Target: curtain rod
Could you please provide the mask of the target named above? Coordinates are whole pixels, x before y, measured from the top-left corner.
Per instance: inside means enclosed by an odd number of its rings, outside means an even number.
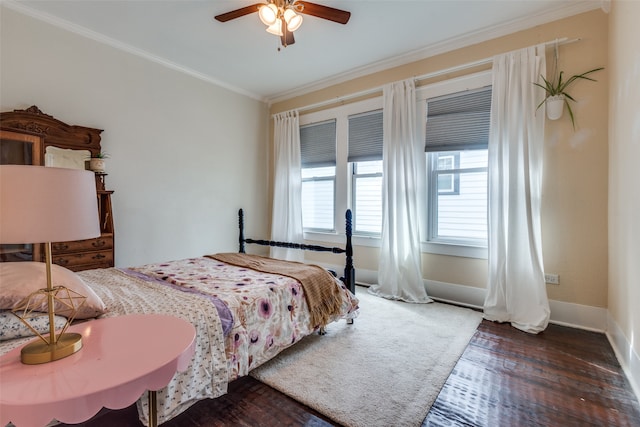
[[[372,94],[382,90],[384,86],[378,86],[373,88],[334,98],[305,106],[297,109],[299,113],[329,105]],[[488,64],[492,62],[494,57],[489,57],[483,59],[467,63],[441,70],[421,75],[414,77],[414,82],[436,77],[441,75],[464,70]],[[582,40],[579,38],[569,39],[566,37],[561,38],[545,42],[544,44],[546,48],[574,43]],[[275,118],[275,114],[271,116]]]

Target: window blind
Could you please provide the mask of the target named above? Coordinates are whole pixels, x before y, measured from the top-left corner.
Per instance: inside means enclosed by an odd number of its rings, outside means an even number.
[[[333,119],[328,121],[306,125],[300,127],[301,159],[301,167],[306,168],[313,167],[336,166],[336,120]]]
[[[461,92],[427,100],[427,113],[425,147],[425,152],[455,151],[473,149],[487,149],[490,123],[491,97],[491,85],[477,90]]]
[[[354,115],[348,117],[348,125],[349,129],[348,136],[348,162],[352,162],[378,160],[382,160],[383,152],[383,114],[382,110],[378,110]]]

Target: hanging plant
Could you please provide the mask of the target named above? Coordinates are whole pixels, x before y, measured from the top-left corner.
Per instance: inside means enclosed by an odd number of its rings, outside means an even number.
[[[570,116],[573,127],[575,130],[575,121],[573,112],[569,101],[577,102],[574,98],[566,92],[568,87],[577,80],[581,79],[595,81],[595,79],[588,77],[588,75],[597,71],[603,70],[605,67],[599,67],[580,74],[574,75],[567,80],[563,80],[563,71],[560,71],[558,75],[551,80],[547,80],[544,76],[540,76],[544,83],[542,84],[535,82],[533,84],[545,90],[546,95],[543,101],[537,106],[536,110],[540,108],[543,104],[554,101],[560,105],[559,112],[554,111],[554,107],[550,106],[550,111],[549,118],[554,120],[560,117],[562,113],[562,108],[565,104]]]

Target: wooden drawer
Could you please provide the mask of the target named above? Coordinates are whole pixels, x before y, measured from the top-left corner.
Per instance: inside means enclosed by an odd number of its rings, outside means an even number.
[[[57,242],[51,244],[53,257],[58,254],[77,252],[96,251],[100,251],[109,249],[113,249],[114,245],[113,234],[103,234],[97,238],[77,241],[63,242]]]
[[[101,263],[97,263],[93,264],[86,264],[67,267],[67,269],[76,272],[93,269],[114,267],[113,266],[113,264]]]
[[[88,252],[70,253],[60,254],[51,256],[54,263],[74,271],[84,270],[94,268],[104,268],[114,266],[113,250],[109,249],[110,250]]]

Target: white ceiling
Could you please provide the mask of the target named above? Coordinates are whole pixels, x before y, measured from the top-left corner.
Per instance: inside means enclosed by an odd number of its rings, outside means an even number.
[[[11,8],[127,51],[138,54],[260,100],[273,101],[392,65],[409,62],[471,43],[487,39],[599,7],[602,0],[379,0],[317,0],[313,2],[352,12],[347,26],[306,15],[303,24],[295,34],[296,44],[278,50],[279,37],[268,34],[256,13],[221,24],[212,17],[262,0],[8,0],[4,4]]]

